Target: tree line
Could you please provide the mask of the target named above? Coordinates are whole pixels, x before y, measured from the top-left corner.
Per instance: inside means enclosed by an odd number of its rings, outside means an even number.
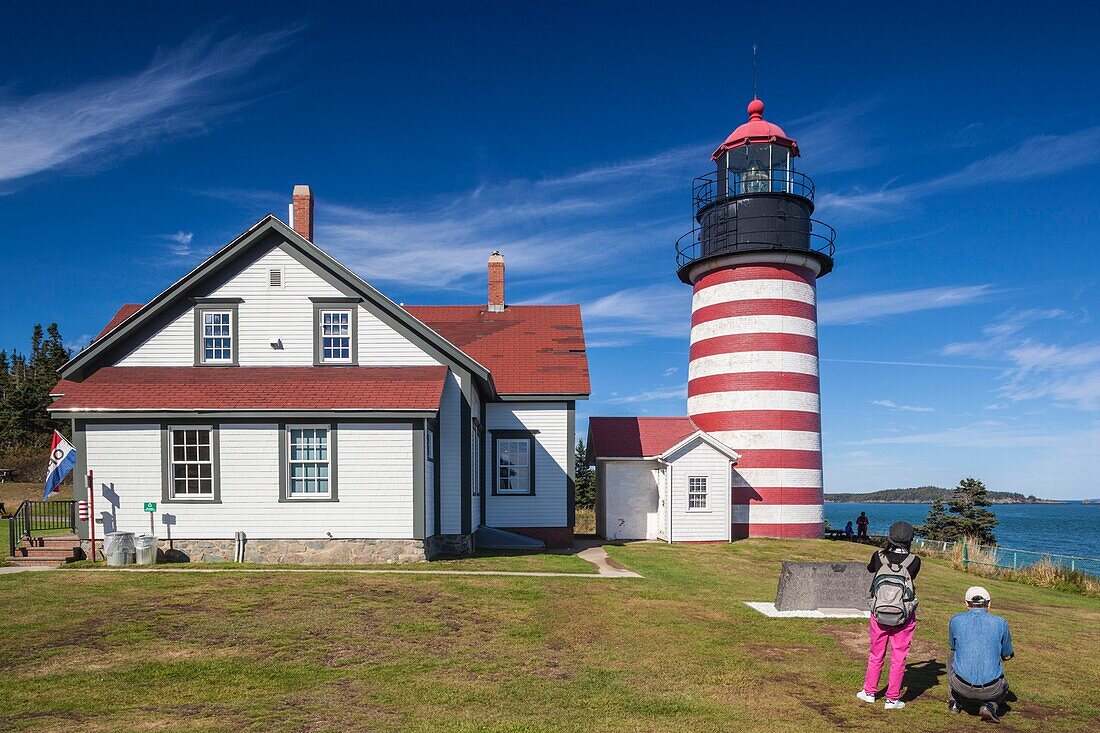
[[[72,351],[66,347],[56,323],[51,323],[44,330],[41,324],[36,324],[32,331],[30,352],[0,350],[0,459],[2,467],[20,469],[19,465],[7,465],[12,462],[20,463],[11,456],[15,454],[23,455],[43,447],[56,427],[67,433],[67,426],[49,418],[50,392],[58,380],[58,369],[72,357]]]

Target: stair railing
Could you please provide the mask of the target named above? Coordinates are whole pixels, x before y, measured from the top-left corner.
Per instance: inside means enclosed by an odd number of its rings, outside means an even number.
[[[17,541],[32,538],[33,532],[68,529],[75,533],[76,525],[76,500],[37,501],[31,500],[24,500],[8,520],[9,524],[9,557],[15,557]]]

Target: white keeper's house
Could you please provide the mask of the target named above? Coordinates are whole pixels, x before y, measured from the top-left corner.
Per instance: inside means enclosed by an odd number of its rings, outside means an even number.
[[[149,532],[145,502],[156,502],[153,526],[162,543],[196,560],[233,559],[242,532],[245,560],[261,562],[359,562],[418,559],[468,553],[476,546],[569,546],[574,535],[574,403],[589,396],[589,376],[580,311],[577,305],[512,306],[504,300],[504,259],[495,252],[488,261],[488,299],[483,305],[402,307],[313,244],[313,196],[307,186],[294,189],[290,226],[269,214],[145,305],[124,305],[93,343],[63,367],[51,409],[53,418],[69,420],[79,457],[76,476],[94,471],[96,537],[111,531]],[[77,533],[87,543],[90,525],[81,521]],[[75,498],[87,498],[79,478]]]

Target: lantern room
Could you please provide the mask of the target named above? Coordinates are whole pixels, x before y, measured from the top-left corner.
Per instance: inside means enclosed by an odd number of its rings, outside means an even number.
[[[819,262],[821,275],[831,269],[834,232],[831,227],[812,218],[814,207],[814,184],[810,178],[794,169],[793,162],[800,154],[797,142],[788,136],[781,127],[764,119],[764,102],[754,98],[747,107],[749,119],[734,130],[711,155],[716,169],[695,179],[693,190],[695,227],[677,241],[677,262],[681,279],[690,283],[709,266],[702,262],[744,253],[783,250],[809,253],[809,257]]]
[[[812,186],[808,185],[809,179],[793,172],[793,159],[799,156],[797,142],[787,136],[781,127],[763,119],[764,103],[755,98],[748,106],[749,120],[734,130],[712,156],[717,166],[717,196],[731,196],[760,193],[791,193],[812,199]]]

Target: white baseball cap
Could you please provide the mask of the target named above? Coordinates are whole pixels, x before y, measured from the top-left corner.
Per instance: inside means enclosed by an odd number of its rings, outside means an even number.
[[[989,593],[984,587],[978,586],[972,586],[966,591],[965,600],[970,603],[990,602],[991,598]]]

